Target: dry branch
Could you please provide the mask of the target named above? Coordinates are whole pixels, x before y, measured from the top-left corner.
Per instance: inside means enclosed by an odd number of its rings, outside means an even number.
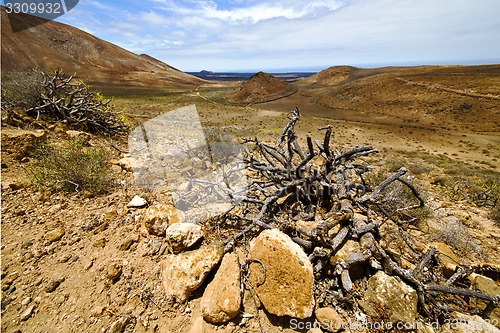
[[[314,141],[308,136],[306,149],[300,147],[294,129],[301,116],[298,108],[291,113],[288,123],[274,145],[262,142],[255,138],[244,139],[244,143],[253,145],[253,149],[246,148],[243,158],[251,183],[248,187],[247,197],[239,204],[240,208],[236,213],[232,213],[237,204],[221,215],[217,227],[232,220],[239,221],[239,231],[226,240],[225,251],[231,251],[236,243],[256,228],[278,228],[287,234],[309,254],[317,281],[324,288],[317,286],[318,301],[323,304],[332,295],[337,295],[334,299],[352,304],[354,281],[350,274],[350,267],[367,262],[364,272],[383,270],[388,274],[398,276],[417,290],[420,311],[424,316],[439,315],[446,309],[455,309],[457,304],[442,306],[432,300],[435,294],[448,294],[479,298],[490,302],[486,311],[498,305],[498,297],[492,297],[479,292],[451,287],[464,273],[458,273],[448,280],[440,280],[439,275],[428,275],[426,270],[435,269],[439,262],[435,259],[436,249],[432,247],[424,255],[415,250],[413,241],[402,226],[417,219],[410,216],[410,211],[424,207],[424,202],[417,189],[403,177],[408,171],[404,166],[375,186],[366,183],[363,175],[370,171],[370,167],[359,162],[358,158],[379,152],[372,146],[356,146],[346,151],[334,151],[331,147],[332,126],[319,128],[325,131],[323,139]],[[394,252],[382,245],[379,227],[387,222],[394,230],[392,236],[400,239],[401,243],[406,245],[408,258],[415,266],[414,270],[401,267],[399,258],[393,258]],[[397,181],[408,188],[418,203],[410,207],[398,209],[384,203],[388,187]],[[363,253],[349,253],[349,260],[333,263],[329,260],[343,247],[347,240],[358,242]],[[318,226],[309,232],[295,226],[298,220],[318,221]],[[338,293],[329,290],[336,284],[341,288]],[[399,220],[401,210],[405,210],[403,222]]]

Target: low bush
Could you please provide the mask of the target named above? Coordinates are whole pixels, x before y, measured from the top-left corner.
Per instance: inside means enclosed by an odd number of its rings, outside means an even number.
[[[81,140],[71,139],[57,144],[45,144],[39,147],[35,154],[35,165],[30,169],[35,182],[39,185],[48,187],[55,191],[80,192],[85,192],[91,195],[95,195],[104,192],[108,183],[109,168],[107,163],[108,155],[104,149],[100,148],[86,146]]]

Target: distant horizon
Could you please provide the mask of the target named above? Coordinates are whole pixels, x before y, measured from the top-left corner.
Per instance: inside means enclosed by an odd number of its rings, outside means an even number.
[[[459,62],[449,61],[450,62],[439,61],[423,63],[406,62],[396,63],[375,63],[353,64],[344,64],[332,65],[324,67],[318,66],[311,67],[279,68],[248,69],[236,70],[212,70],[206,68],[198,70],[185,70],[178,68],[180,70],[187,73],[198,73],[205,71],[216,73],[225,73],[246,74],[257,73],[261,71],[264,72],[274,74],[301,73],[317,73],[331,67],[349,66],[364,69],[370,69],[388,67],[408,67],[431,66],[477,66],[496,65],[500,65],[500,59],[495,60],[472,60]]]

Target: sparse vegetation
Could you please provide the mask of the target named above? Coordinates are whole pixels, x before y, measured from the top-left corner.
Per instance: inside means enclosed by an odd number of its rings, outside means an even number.
[[[480,255],[481,249],[475,241],[467,230],[466,226],[462,222],[458,220],[448,220],[447,219],[438,221],[440,226],[437,232],[434,236],[434,240],[440,241],[445,243],[455,250],[457,254],[464,255],[471,253],[476,253]]]
[[[26,69],[15,70],[11,69],[3,69],[1,75],[1,79],[2,83],[1,87],[2,103],[1,102],[2,111],[7,111],[14,108],[19,108],[25,110],[33,107],[40,103],[43,90],[43,77],[41,73],[34,70]],[[7,115],[11,115],[8,112]]]
[[[34,166],[30,169],[34,182],[40,186],[47,187],[54,191],[79,192],[86,192],[91,195],[95,195],[104,192],[108,184],[108,175],[107,154],[103,148],[86,146],[82,140],[74,139],[70,139],[59,143],[45,144],[38,148],[35,155],[36,161]]]
[[[11,125],[20,127],[26,124],[28,115],[34,121],[43,120],[64,122],[73,127],[91,132],[100,132],[112,135],[127,132],[129,127],[114,113],[110,100],[106,101],[100,93],[91,90],[89,86],[81,82],[77,84],[72,83],[73,76],[66,76],[60,69],[51,76],[43,72],[24,70],[26,71],[11,71],[5,77],[5,81],[2,85],[2,97],[6,102],[2,104],[2,111],[6,113],[6,121]]]

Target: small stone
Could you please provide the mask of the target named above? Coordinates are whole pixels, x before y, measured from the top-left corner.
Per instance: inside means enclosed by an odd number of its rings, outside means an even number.
[[[33,284],[35,285],[33,286],[38,286],[43,283],[43,277],[41,276],[38,278],[37,278]]]
[[[53,214],[59,212],[61,210],[62,206],[61,204],[57,204],[53,206],[49,209],[49,213]]]
[[[87,142],[90,140],[91,136],[89,133],[81,131],[73,130],[67,130],[65,134],[71,138],[80,140],[83,142]]]
[[[141,197],[137,195],[135,195],[131,201],[127,204],[127,207],[132,208],[138,208],[143,207],[147,205],[147,201]]]
[[[24,321],[26,320],[32,315],[35,308],[35,304],[30,305],[25,311],[20,314],[20,321]]]
[[[101,224],[96,227],[95,228],[93,231],[94,234],[98,234],[98,233],[102,232],[108,228],[109,224],[108,222],[105,222]]]
[[[127,299],[126,295],[119,295],[114,299],[116,303],[118,306],[122,306],[126,304],[127,300]]]
[[[158,240],[153,240],[149,246],[150,251],[149,254],[153,255],[157,254],[160,250],[162,246],[162,242]]]
[[[103,237],[98,239],[93,243],[93,247],[102,248],[104,248],[106,244],[106,242],[107,242],[105,237]]]
[[[93,265],[94,261],[93,259],[89,261],[84,267],[85,270],[89,270]]]
[[[13,299],[9,297],[2,297],[1,302],[1,310],[5,310],[8,305],[13,301]]]
[[[9,286],[21,275],[17,272],[13,272],[2,279],[2,285],[6,285]]]
[[[316,327],[315,327],[311,328],[311,329],[306,332],[308,333],[323,333],[323,332],[320,328]]]
[[[129,238],[127,238],[118,246],[119,250],[124,251],[128,250],[134,242],[133,239]]]
[[[54,291],[61,283],[65,281],[65,278],[63,277],[61,278],[53,279],[49,282],[45,288],[45,291],[48,293],[50,293]]]
[[[29,297],[24,298],[21,303],[21,305],[26,306],[31,302],[31,297],[27,296]]]
[[[165,237],[171,248],[174,253],[178,253],[184,251],[199,241],[203,236],[202,226],[192,223],[175,223],[168,227],[165,233]]]
[[[72,255],[68,253],[63,254],[59,259],[59,262],[64,263],[68,261],[68,260],[72,258]]]
[[[9,182],[8,187],[13,191],[15,191],[20,189],[24,186],[20,183],[14,182],[10,183]]]
[[[121,276],[122,272],[122,265],[119,263],[116,262],[109,265],[106,270],[106,276],[109,280],[114,281],[115,281]]]
[[[125,171],[130,172],[134,171],[133,170],[132,163],[132,159],[130,158],[123,158],[118,161],[119,166]]]
[[[125,329],[125,328],[130,321],[132,317],[126,316],[120,318],[111,324],[107,332],[108,333],[122,333]]]
[[[44,237],[47,242],[51,243],[57,241],[63,237],[65,233],[64,229],[62,227],[58,227],[46,233]]]
[[[322,329],[325,329],[331,332],[336,332],[340,330],[345,322],[339,314],[334,309],[329,307],[320,308],[315,311],[316,320],[317,319],[321,325]]]
[[[112,173],[117,174],[121,172],[122,172],[122,168],[118,165],[111,165],[110,168]]]
[[[178,193],[181,193],[188,189],[191,183],[186,181],[179,185],[177,189]]]
[[[34,243],[34,240],[32,239],[27,241],[26,241],[22,243],[21,248],[25,248],[24,249],[31,247]]]
[[[102,316],[103,313],[105,309],[105,306],[101,306],[97,305],[98,306],[95,306],[91,309],[90,314],[91,317],[98,317]]]
[[[38,296],[34,298],[33,302],[37,304],[41,303],[42,299],[42,297],[40,296]]]
[[[224,323],[232,319],[238,314],[241,303],[240,276],[240,264],[236,253],[227,253],[224,257],[219,268],[216,273],[214,278],[206,288],[201,300],[201,311],[205,320],[211,323],[217,324]]]
[[[486,294],[494,297],[500,294],[500,285],[494,280],[485,276],[481,275],[474,275],[474,279],[471,287],[473,289]],[[488,318],[496,327],[500,328],[500,307],[495,307],[488,317]],[[474,299],[470,301],[475,307],[483,309],[487,306],[487,302],[480,299]]]
[[[164,236],[166,231],[169,226],[175,223],[179,223],[184,218],[182,212],[178,210],[172,205],[168,205],[160,203],[155,203],[147,209],[142,220],[142,227],[146,233],[153,235],[160,236]]]
[[[38,130],[34,131],[14,128],[10,128],[4,127],[1,132],[2,152],[14,153],[14,158],[20,160],[28,153],[36,150],[36,148],[41,142],[45,142],[47,140],[47,136],[46,132],[42,130]]]
[[[114,220],[118,215],[118,213],[116,209],[113,209],[105,214],[103,218],[105,222],[110,222]]]

